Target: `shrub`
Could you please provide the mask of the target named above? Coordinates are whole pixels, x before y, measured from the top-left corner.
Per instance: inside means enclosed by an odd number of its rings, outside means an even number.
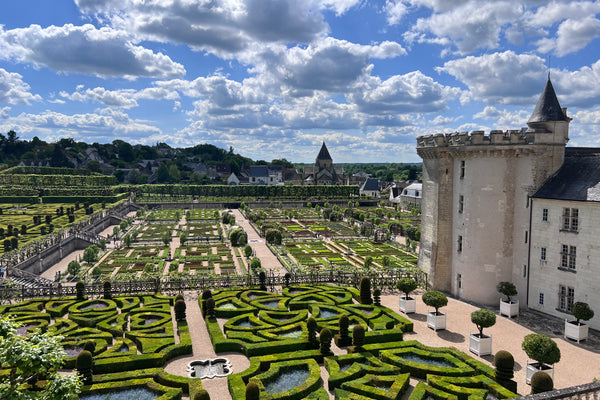
[[[496,368],[496,378],[499,380],[509,380],[513,378],[514,374],[514,358],[510,352],[503,350],[496,352],[494,359],[494,364]]]
[[[91,353],[86,350],[82,350],[79,354],[76,359],[76,368],[79,374],[82,378],[83,383],[87,385],[92,382],[92,376],[93,358]]]
[[[507,297],[506,301],[510,303],[511,301],[511,296],[514,296],[518,294],[516,287],[512,282],[503,281],[497,284],[497,291]]]
[[[260,271],[259,276],[259,278],[260,290],[265,291],[267,291],[266,282],[266,275],[265,271]]]
[[[309,317],[307,321],[308,340],[312,347],[317,347],[318,345],[316,332],[318,327],[315,318],[311,317]]]
[[[435,313],[439,315],[439,308],[446,306],[448,302],[447,298],[445,294],[441,292],[433,290],[430,290],[423,294],[422,299],[425,304],[431,307],[435,307]]]
[[[381,305],[381,290],[377,288],[373,290],[373,299],[374,305],[379,306]]]
[[[547,336],[543,334],[530,334],[525,336],[524,340],[522,344],[522,348],[530,358],[541,364],[553,364],[560,361],[561,355],[560,350],[555,342]]]
[[[179,293],[181,294],[177,294],[174,299],[175,302],[179,300],[184,300],[184,298],[183,294]]]
[[[539,372],[534,373],[531,379],[531,394],[535,394],[549,391],[553,390],[553,381],[551,377],[547,373],[542,371],[537,371]]]
[[[93,340],[89,340],[84,344],[83,349],[83,350],[88,351],[92,354],[93,357],[96,348],[96,344]]]
[[[320,346],[320,350],[321,354],[326,355],[330,355],[331,353],[331,341],[333,336],[331,332],[328,328],[323,328],[320,333],[319,338]]]
[[[412,278],[408,277],[405,277],[400,279],[397,284],[397,287],[400,291],[405,293],[405,297],[407,300],[410,296],[410,293],[415,290],[418,286],[418,282]]]
[[[265,238],[267,242],[273,244],[280,245],[282,241],[282,234],[276,229],[267,229],[265,233]]]
[[[186,318],[186,304],[184,300],[180,299],[175,302],[174,307],[175,316],[176,320],[181,321],[185,320]]]
[[[211,297],[206,300],[206,316],[211,319],[215,318],[215,302],[214,298]]]
[[[360,281],[360,303],[369,305],[373,303],[371,296],[371,282],[369,277],[362,277]]]
[[[105,280],[103,284],[104,299],[111,299],[112,297],[112,292],[111,283],[109,280]]]
[[[248,400],[259,400],[260,396],[260,390],[256,382],[250,381],[246,386],[245,399]]]
[[[363,326],[359,324],[358,324],[353,327],[353,332],[352,336],[353,342],[353,346],[356,348],[360,348],[363,346],[365,337],[365,330]]]
[[[85,298],[85,283],[81,280],[76,283],[76,297],[77,301],[83,301]]]
[[[284,281],[285,287],[289,287],[291,275],[288,271],[284,276]]]
[[[476,325],[479,332],[479,337],[484,337],[483,333],[483,329],[493,326],[496,322],[496,317],[495,313],[490,310],[486,309],[480,309],[471,313],[471,321]]]
[[[73,260],[69,262],[67,268],[67,272],[72,276],[77,276],[79,273],[81,269],[81,267],[80,263],[76,260]]]
[[[204,389],[201,389],[197,391],[193,398],[193,400],[210,400],[210,397],[208,392]]]
[[[245,246],[248,242],[247,234],[246,233],[242,231],[239,235],[237,239],[237,246]]]
[[[253,250],[251,246],[250,245],[246,245],[244,248],[244,253],[245,257],[249,257],[253,254]]]
[[[256,257],[255,257],[251,260],[250,267],[251,268],[253,272],[254,271],[260,270],[262,267],[260,259]]]
[[[594,317],[594,311],[590,308],[588,304],[584,302],[574,302],[571,307],[571,312],[576,319],[576,322],[579,326],[580,320],[586,321]]]
[[[339,336],[343,338],[348,337],[349,331],[348,332],[349,324],[349,319],[347,315],[346,314],[342,314],[339,318]]]

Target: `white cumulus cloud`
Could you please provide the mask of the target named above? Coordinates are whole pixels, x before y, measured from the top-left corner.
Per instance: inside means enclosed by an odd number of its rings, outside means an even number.
[[[123,77],[129,79],[140,77],[172,78],[186,74],[183,65],[174,62],[167,56],[134,44],[130,35],[126,32],[106,27],[98,29],[89,24],[78,26],[67,24],[63,26],[52,26],[45,28],[37,25],[9,30],[0,29],[0,57],[26,63],[30,63],[37,67],[46,67],[59,72],[91,74],[102,77]]]

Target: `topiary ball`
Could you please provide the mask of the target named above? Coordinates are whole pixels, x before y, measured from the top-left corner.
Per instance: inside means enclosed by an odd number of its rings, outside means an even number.
[[[210,398],[209,394],[206,390],[202,389],[201,389],[194,395],[193,400],[210,400]]]
[[[494,364],[496,368],[496,377],[499,379],[509,380],[513,378],[514,374],[514,358],[510,352],[503,350],[496,352],[494,359]]]
[[[259,400],[260,398],[260,390],[256,382],[251,381],[246,385],[246,389],[245,396],[246,400]]]
[[[553,381],[551,377],[547,373],[542,371],[537,371],[539,372],[534,373],[531,379],[532,394],[535,394],[553,390]]]
[[[91,352],[86,350],[82,350],[78,355],[76,359],[76,368],[78,371],[82,371],[91,369],[93,365],[93,358]]]
[[[96,343],[94,341],[90,340],[86,342],[83,347],[83,350],[88,351],[93,355],[95,351],[96,347]]]

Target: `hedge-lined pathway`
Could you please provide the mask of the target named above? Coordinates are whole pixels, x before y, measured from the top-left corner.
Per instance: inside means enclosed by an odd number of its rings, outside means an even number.
[[[232,364],[234,373],[240,372],[246,369],[250,366],[249,360],[246,356],[239,353],[222,353],[217,356],[213,348],[198,302],[197,294],[192,292],[185,292],[186,312],[186,319],[188,323],[192,344],[193,356],[178,357],[166,364],[164,368],[166,372],[176,375],[183,376],[187,376],[187,364],[194,360],[203,360],[211,358],[222,357],[228,358]],[[210,379],[202,379],[203,388],[208,391],[211,399],[226,400],[231,399],[227,384],[227,377],[217,377]],[[189,399],[185,395],[182,399]]]
[[[272,271],[275,273],[283,274],[287,272],[278,259],[271,251],[266,244],[265,240],[259,235],[250,223],[242,214],[239,209],[234,209],[233,212],[237,225],[244,229],[248,236],[248,243],[253,249],[256,255],[261,261],[262,267],[267,271]]]
[[[518,392],[523,395],[529,394],[531,387],[525,384],[525,368],[527,361],[527,356],[521,347],[524,336],[531,333],[545,333],[556,341],[561,351],[562,357],[560,362],[555,365],[555,388],[563,388],[591,382],[600,376],[600,368],[598,364],[600,349],[596,331],[590,332],[593,337],[589,344],[580,344],[564,339],[560,335],[553,332],[560,327],[561,321],[552,317],[547,317],[543,326],[536,325],[537,313],[529,311],[522,311],[521,315],[514,319],[498,316],[496,325],[490,328],[485,328],[484,333],[493,335],[493,351],[506,350],[513,354],[515,361],[515,380],[518,384]],[[405,334],[404,340],[417,340],[426,346],[443,347],[454,347],[488,364],[493,366],[493,356],[479,357],[469,352],[468,334],[476,331],[476,327],[470,320],[470,314],[479,308],[473,305],[450,298],[447,306],[441,309],[447,316],[447,329],[435,332],[427,327],[426,318],[427,308],[421,299],[421,294],[417,292],[417,313],[406,316],[414,323],[414,332]],[[187,319],[193,346],[193,355],[174,359],[165,366],[166,372],[187,377],[186,365],[191,361],[217,357],[213,349],[195,294],[186,291]],[[215,378],[202,380],[204,388],[209,392],[211,399],[227,400],[231,399],[227,384],[227,378]],[[218,357],[226,357],[232,362],[234,374],[249,367],[249,358],[237,353],[221,353]],[[398,294],[381,296],[382,304],[398,312]],[[346,353],[332,344],[332,349],[337,355]],[[326,379],[328,375],[322,366],[322,377]],[[408,398],[409,392],[403,398]]]

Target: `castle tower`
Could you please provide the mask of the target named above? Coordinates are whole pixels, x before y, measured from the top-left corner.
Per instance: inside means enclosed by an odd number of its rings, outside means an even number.
[[[499,297],[495,287],[499,281],[512,281],[517,287],[521,304],[525,304],[527,288],[527,254],[529,238],[529,197],[563,164],[564,148],[568,140],[568,125],[570,120],[560,106],[549,79],[528,123],[528,128],[504,132],[495,130],[486,135],[481,131],[429,135],[417,137],[417,152],[423,160],[423,189],[421,243],[418,266],[428,274],[432,288],[449,292],[458,297],[484,304],[497,304]]]

